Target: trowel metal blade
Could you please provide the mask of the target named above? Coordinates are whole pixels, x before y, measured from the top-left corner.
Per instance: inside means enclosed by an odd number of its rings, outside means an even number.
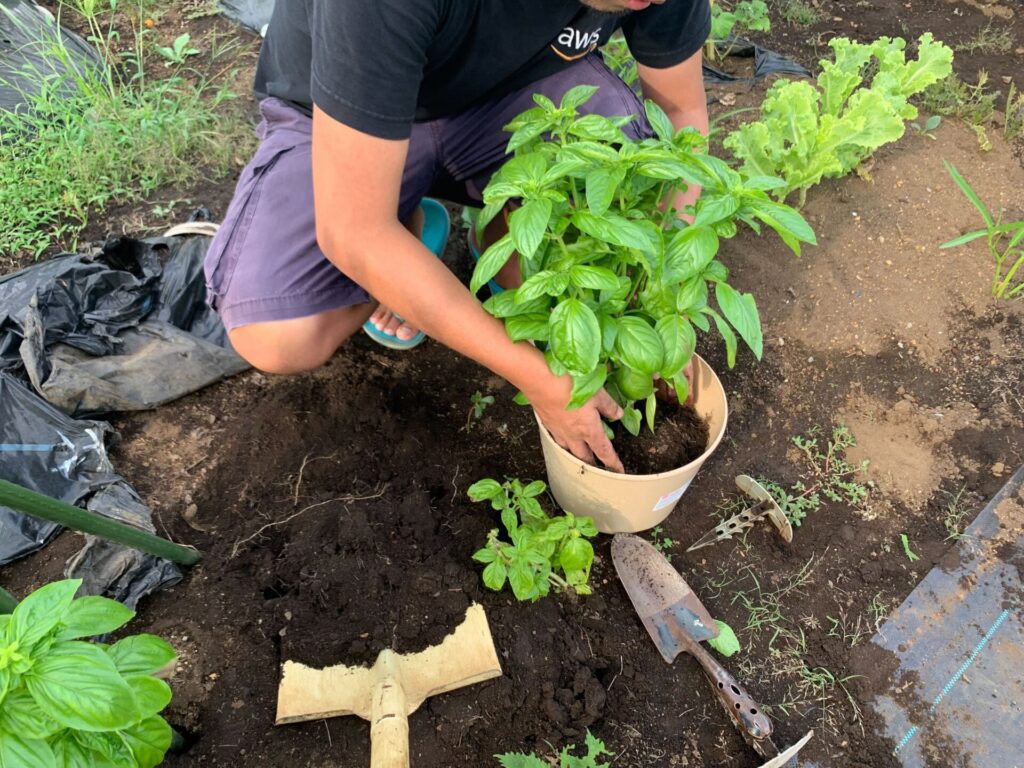
[[[642,622],[665,660],[670,663],[685,647],[679,636],[684,635],[696,643],[718,636],[717,625],[686,582],[667,560],[652,544],[632,534],[616,534],[611,545],[612,558],[619,576]]]

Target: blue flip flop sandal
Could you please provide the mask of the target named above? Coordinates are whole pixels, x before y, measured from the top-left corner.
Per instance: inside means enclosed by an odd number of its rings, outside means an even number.
[[[419,205],[425,215],[421,240],[426,247],[440,259],[445,249],[450,230],[450,219],[446,209],[438,202],[429,198],[424,198]],[[383,346],[398,350],[412,349],[422,343],[426,337],[422,331],[406,341],[395,336],[385,333],[368,320],[363,325],[363,331],[372,339]]]

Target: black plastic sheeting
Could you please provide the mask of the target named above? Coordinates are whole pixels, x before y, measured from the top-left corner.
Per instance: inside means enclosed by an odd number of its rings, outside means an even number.
[[[31,103],[43,86],[53,88],[55,81],[68,96],[76,90],[75,73],[99,65],[100,61],[94,49],[80,37],[57,25],[52,15],[31,0],[0,0],[0,111],[16,111]],[[67,56],[57,57],[52,56],[53,43],[58,38],[61,42]]]
[[[108,423],[84,419],[120,411],[146,409],[167,402],[249,367],[228,345],[223,325],[206,304],[202,261],[209,242],[208,236],[141,239],[122,238],[108,242],[96,256],[65,255],[0,278],[0,477],[58,499],[153,532],[151,513],[132,488],[114,472],[106,453],[105,441],[116,436]],[[143,595],[181,579],[173,563],[87,535],[85,547],[68,562],[66,575],[83,579],[87,594],[105,594],[133,607]],[[0,506],[0,565],[42,548],[60,528]]]
[[[218,4],[225,16],[261,35],[265,34],[266,27],[269,23],[273,12],[274,0],[220,0]]]
[[[719,44],[719,50],[728,52],[728,56],[754,59],[753,75],[749,78],[736,77],[710,65],[705,62],[703,66],[703,76],[706,83],[716,84],[757,81],[770,74],[790,75],[810,78],[811,74],[806,68],[775,51],[764,48],[743,38],[732,38]]]

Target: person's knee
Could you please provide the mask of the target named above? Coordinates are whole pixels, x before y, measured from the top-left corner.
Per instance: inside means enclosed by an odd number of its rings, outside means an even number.
[[[315,369],[325,364],[336,350],[336,346],[329,349],[320,340],[299,334],[290,337],[274,329],[261,328],[257,325],[238,327],[229,333],[229,339],[236,352],[251,365],[262,372],[282,375],[304,373]]]

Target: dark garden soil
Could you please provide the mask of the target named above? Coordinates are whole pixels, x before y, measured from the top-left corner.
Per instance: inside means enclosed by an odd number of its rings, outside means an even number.
[[[684,466],[700,457],[707,449],[709,434],[708,425],[690,405],[680,407],[677,400],[673,402],[659,400],[656,415],[656,431],[652,433],[644,422],[639,435],[635,437],[629,434],[621,424],[615,424],[613,429],[615,433],[614,444],[627,472],[634,474],[651,474],[669,471]]]
[[[494,753],[522,750],[548,755],[591,730],[615,753],[615,768],[752,768],[761,764],[735,732],[695,663],[685,656],[666,666],[641,625],[610,564],[608,536],[598,538],[592,597],[554,596],[529,605],[483,588],[472,554],[499,523],[489,507],[468,501],[467,486],[482,477],[544,478],[536,423],[505,382],[432,341],[407,354],[388,351],[359,336],[316,373],[282,379],[250,372],[152,412],[116,419],[123,441],[111,451],[115,466],[152,507],[159,532],[202,549],[206,557],[178,586],[146,599],[131,629],[164,635],[180,652],[168,718],[195,740],[187,754],[168,757],[168,766],[266,766],[355,768],[368,765],[368,726],[353,716],[280,727],[273,726],[280,663],[290,659],[317,665],[370,663],[385,646],[409,653],[444,640],[473,601],[485,606],[504,676],[429,700],[410,719],[414,767],[495,766]],[[744,650],[724,662],[774,718],[779,745],[791,744],[812,728],[817,734],[802,754],[820,767],[883,768],[897,765],[867,703],[893,683],[893,661],[868,642],[885,617],[949,551],[949,510],[963,510],[962,529],[1024,459],[1024,307],[990,298],[991,261],[982,244],[941,252],[937,245],[979,224],[941,165],[951,159],[993,209],[1024,217],[1024,170],[996,135],[992,152],[979,153],[973,132],[948,121],[933,140],[913,135],[877,155],[871,182],[854,177],[813,189],[805,211],[821,243],[796,260],[775,238],[742,234],[722,248],[736,286],[755,294],[764,323],[765,355],[760,363],[744,352],[730,371],[720,344],[703,338],[699,349],[723,379],[731,409],[725,438],[663,526],[673,561],[713,615],[735,627]],[[806,472],[792,437],[847,424],[857,442],[848,459],[869,459],[870,497],[859,509],[829,501],[808,516],[787,546],[764,524],[737,541],[685,554],[685,547],[738,507],[733,477],[744,473],[791,485]],[[2,583],[20,595],[56,576],[78,536],[65,533],[41,554],[5,569]],[[868,5],[822,2],[846,9],[865,34],[899,32]],[[938,33],[944,14],[924,15],[933,4],[913,0],[898,15]],[[456,231],[444,259],[468,281],[468,254]],[[224,186],[188,193],[197,205],[211,199],[222,216]],[[941,9],[960,7],[971,24],[985,22],[979,6],[938,2]],[[470,416],[475,392],[496,397],[478,421]],[[928,766],[973,765],[967,756],[931,757]],[[911,563],[899,543],[904,532],[919,560]]]

